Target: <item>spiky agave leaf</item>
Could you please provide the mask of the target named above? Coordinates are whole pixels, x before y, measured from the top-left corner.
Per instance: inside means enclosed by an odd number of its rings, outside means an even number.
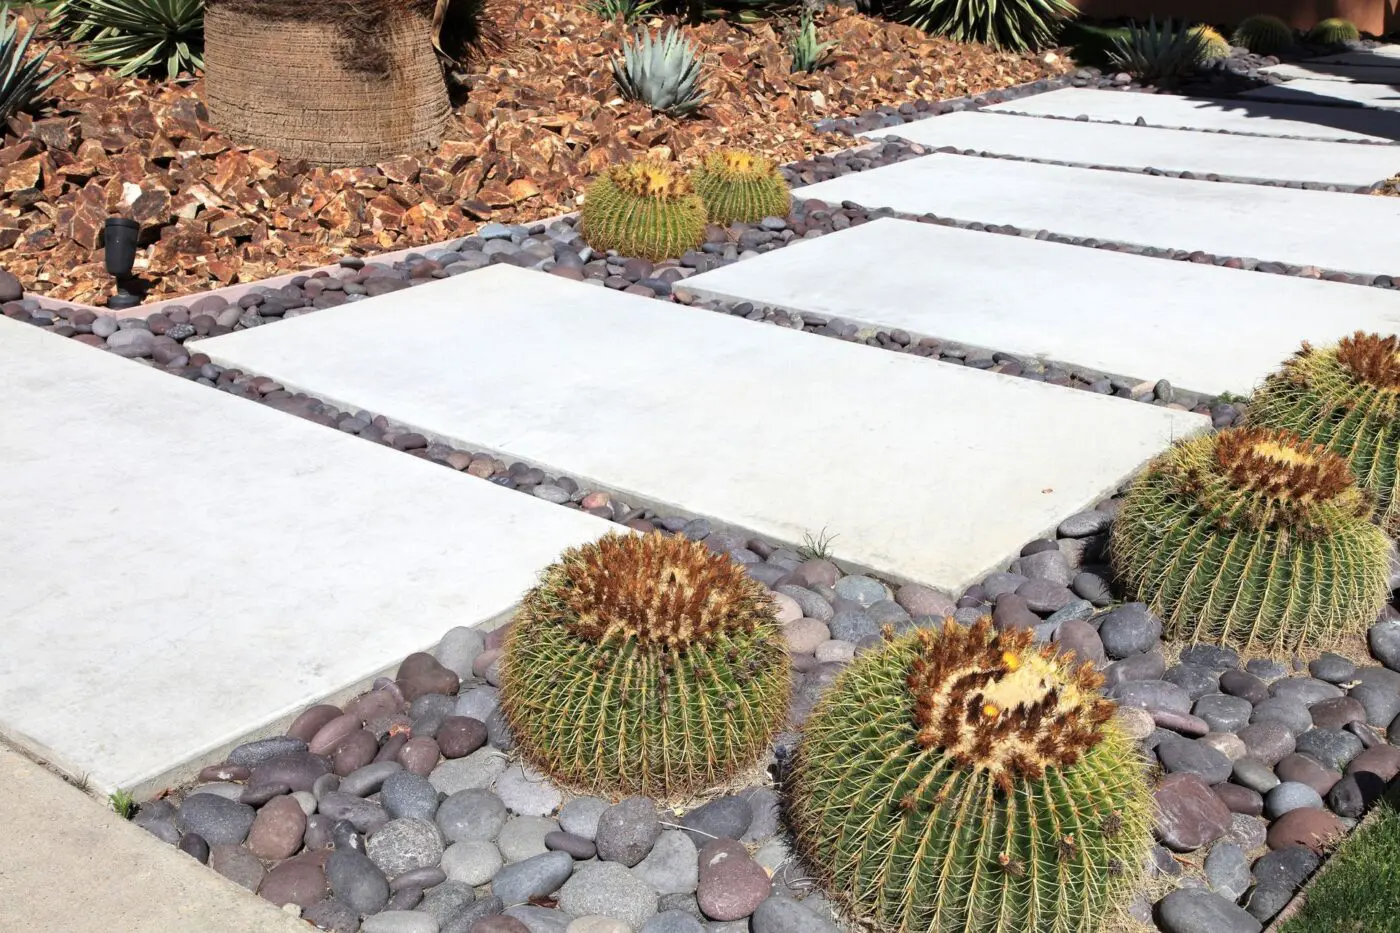
[[[1318,22],[1307,34],[1308,41],[1323,45],[1340,45],[1358,40],[1361,36],[1358,28],[1349,20],[1342,18],[1328,18]]]
[[[698,87],[702,73],[702,63],[693,44],[677,29],[673,27],[656,39],[649,30],[642,30],[634,39],[624,40],[621,58],[613,57],[612,68],[618,87],[624,98],[640,101],[655,110],[675,116],[695,112],[704,102],[705,92]]]
[[[1113,36],[1108,58],[1114,67],[1143,81],[1150,82],[1177,79],[1191,74],[1207,57],[1207,38],[1197,30],[1176,30],[1168,20],[1159,27],[1153,18],[1147,26],[1133,26],[1126,34]]]
[[[1104,915],[1133,884],[1150,844],[1151,798],[1139,752],[1113,720],[1114,705],[1099,694],[1101,679],[1089,664],[1056,654],[1052,646],[1033,647],[1029,630],[995,633],[988,618],[967,629],[949,620],[941,631],[921,630],[861,654],[836,682],[808,719],[785,793],[796,846],[828,891],[857,917],[888,933],[936,933],[990,930],[1071,933],[1096,929]]]
[[[739,564],[697,542],[655,534],[610,536],[565,552],[524,599],[505,644],[502,661],[502,708],[526,760],[567,784],[607,795],[642,793],[670,799],[726,780],[756,762],[786,718],[791,676],[787,651],[770,598]]]
[[[1400,338],[1357,332],[1334,346],[1318,349],[1307,344],[1264,382],[1250,402],[1247,424],[1290,430],[1345,459],[1359,485],[1376,499],[1379,522],[1393,536],[1400,535]]]
[[[693,174],[694,188],[704,201],[711,223],[727,225],[738,222],[754,223],[768,216],[786,217],[791,207],[789,188],[773,161],[759,154],[739,150],[725,149],[709,154]]]
[[[816,24],[809,11],[804,13],[797,27],[788,37],[788,49],[791,59],[790,70],[794,73],[803,72],[812,73],[827,64],[830,51],[837,43],[833,41],[820,41]]]
[[[1292,47],[1294,43],[1294,35],[1292,29],[1278,17],[1266,14],[1258,14],[1247,18],[1238,25],[1232,39],[1234,45],[1243,47],[1257,55],[1273,55]]]
[[[182,72],[202,68],[204,0],[62,0],[50,21],[54,29],[72,40],[86,43],[82,57],[94,64],[118,68],[118,74],[126,75],[163,70],[172,79]]]
[[[1015,51],[1022,51],[1054,45],[1061,24],[1078,15],[1076,7],[1068,0],[900,0],[895,11],[899,19],[925,31],[961,42],[979,42]]]
[[[1130,489],[1110,536],[1113,564],[1130,597],[1145,602],[1162,617],[1168,638],[1229,644],[1242,650],[1291,655],[1300,648],[1332,643],[1372,624],[1388,593],[1389,540],[1370,520],[1372,503],[1355,484],[1343,459],[1289,432],[1262,428],[1238,428],[1181,442],[1150,464]]]
[[[21,37],[17,19],[11,16],[9,5],[5,4],[0,10],[0,122],[29,109],[40,95],[52,85],[59,75],[57,70],[46,64],[47,50],[26,60],[26,54],[37,27],[32,25]]]

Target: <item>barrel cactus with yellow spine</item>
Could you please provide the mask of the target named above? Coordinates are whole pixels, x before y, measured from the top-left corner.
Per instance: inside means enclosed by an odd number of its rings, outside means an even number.
[[[725,149],[709,154],[695,170],[692,177],[695,188],[705,202],[711,223],[726,225],[737,223],[755,223],[768,216],[786,217],[791,207],[791,198],[788,186],[773,160],[758,154],[732,149]]]
[[[670,799],[726,782],[758,761],[787,717],[791,677],[789,656],[770,596],[739,564],[697,542],[655,534],[612,536],[566,551],[524,598],[503,648],[501,704],[524,759],[567,785],[608,796],[641,794]]]
[[[938,631],[923,629],[860,654],[812,712],[787,780],[786,801],[797,849],[825,888],[861,925],[889,933],[1087,933],[1113,914],[1137,880],[1151,843],[1152,798],[1142,756],[1114,719],[1115,705],[1098,691],[1103,681],[1090,664],[1034,644],[1029,630],[995,631],[986,618],[967,629],[950,620]]]
[[[642,160],[611,167],[587,188],[581,214],[581,234],[588,245],[597,251],[616,250],[619,254],[655,261],[679,257],[688,250],[697,248],[704,242],[707,214],[703,200],[695,193],[687,177],[678,165],[657,160]]]
[[[1307,34],[1308,41],[1322,45],[1336,46],[1360,40],[1360,33],[1357,27],[1349,20],[1342,18],[1327,18],[1316,23]]]
[[[1359,484],[1375,498],[1379,521],[1393,537],[1400,533],[1400,338],[1357,332],[1334,346],[1316,349],[1307,344],[1277,372],[1266,380],[1250,402],[1247,423],[1264,427],[1288,429],[1346,459]]]
[[[1373,506],[1340,457],[1289,432],[1260,428],[1238,428],[1181,442],[1150,464],[1130,488],[1111,534],[1112,561],[1129,597],[1147,603],[1163,620],[1167,638],[1225,644],[1244,650],[1290,656],[1300,648],[1331,644],[1373,623],[1388,594],[1389,539],[1370,519]]]

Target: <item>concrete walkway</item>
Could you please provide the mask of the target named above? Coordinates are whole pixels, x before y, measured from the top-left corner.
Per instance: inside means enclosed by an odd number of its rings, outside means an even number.
[[[7,747],[0,745],[0,906],[0,931],[7,933],[307,933],[309,927],[112,813],[110,809]]]

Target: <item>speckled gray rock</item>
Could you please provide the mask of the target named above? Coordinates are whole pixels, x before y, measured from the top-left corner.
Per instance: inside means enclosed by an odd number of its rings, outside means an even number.
[[[1117,660],[1145,652],[1157,647],[1162,633],[1162,622],[1142,603],[1128,603],[1111,610],[1100,617],[1099,634],[1109,658]]]
[[[350,849],[332,851],[325,868],[332,895],[361,914],[371,914],[383,909],[390,896],[388,883],[382,871],[363,853]]]
[[[414,818],[430,821],[434,819],[439,807],[438,791],[427,779],[410,772],[401,770],[391,774],[384,780],[380,793],[380,802],[391,819]]]
[[[687,894],[695,892],[698,882],[697,847],[691,837],[685,832],[673,830],[663,830],[649,854],[633,868],[633,873],[650,884],[660,894]]]
[[[1344,692],[1339,686],[1311,677],[1290,677],[1273,682],[1270,686],[1270,694],[1275,697],[1295,700],[1306,707],[1322,700],[1343,696]]]
[[[442,835],[435,824],[425,820],[409,818],[391,821],[367,839],[367,855],[390,880],[408,870],[437,865],[440,861],[444,848]]]
[[[522,861],[504,866],[492,879],[492,890],[507,906],[526,903],[531,899],[551,895],[561,887],[573,872],[574,860],[567,852],[548,852]]]
[[[1160,742],[1155,751],[1165,770],[1170,773],[1182,772],[1195,774],[1207,784],[1216,784],[1229,779],[1233,766],[1231,761],[1223,754],[1210,746],[1195,740],[1180,738]]]
[[[496,779],[495,792],[511,811],[524,816],[547,816],[555,812],[562,802],[562,795],[546,776],[533,768],[518,763],[512,765]]]
[[[507,756],[496,748],[484,747],[463,758],[442,761],[430,772],[429,781],[439,792],[450,795],[463,790],[489,788],[506,769],[509,763]]]
[[[1313,727],[1312,718],[1306,706],[1294,699],[1271,697],[1263,701],[1256,703],[1251,718],[1251,723],[1276,722],[1285,726],[1291,734],[1295,736]]]
[[[386,911],[365,918],[361,927],[362,933],[440,933],[439,925],[431,915],[415,911]]]
[[[1109,696],[1124,706],[1133,706],[1150,710],[1159,709],[1188,715],[1192,705],[1191,699],[1181,687],[1163,680],[1156,681],[1128,681],[1117,685],[1109,691]]]
[[[597,797],[578,797],[570,800],[559,811],[558,820],[563,830],[586,839],[595,840],[599,820],[603,813],[610,805],[608,801]]]
[[[1194,702],[1192,714],[1204,720],[1210,727],[1212,731],[1223,732],[1235,732],[1247,725],[1254,708],[1247,700],[1221,693],[1204,694]]]
[[[1400,621],[1387,620],[1372,626],[1368,632],[1368,643],[1374,657],[1392,671],[1400,671]]]
[[[433,917],[438,923],[440,927],[449,922],[475,901],[475,895],[471,886],[458,881],[448,880],[427,892],[417,910]]]
[[[783,584],[774,588],[776,592],[782,593],[796,601],[804,617],[811,618],[824,622],[828,622],[835,616],[831,605],[811,590],[804,587],[787,584]]]
[[[499,689],[495,687],[486,685],[479,685],[463,692],[458,696],[455,709],[455,714],[472,718],[485,722],[488,717],[499,708]]]
[[[697,848],[716,838],[741,839],[754,817],[748,801],[737,795],[728,795],[711,801],[685,814],[681,822]]]
[[[613,917],[629,924],[635,929],[642,927],[657,911],[657,892],[647,883],[619,864],[607,862],[580,864],[558,893],[559,908],[575,916],[595,915]]]
[[[891,598],[890,592],[881,582],[870,577],[854,573],[837,580],[834,585],[835,593],[842,598],[851,600],[867,607],[877,602]]]
[[[507,908],[504,913],[505,917],[512,918],[520,922],[529,933],[566,933],[572,917],[561,911],[530,905],[518,905]],[[472,933],[492,933],[489,929],[484,931],[474,928]],[[517,928],[512,927],[510,933],[515,933]]]
[[[226,759],[227,764],[253,767],[275,758],[291,755],[302,755],[308,752],[307,744],[304,740],[290,736],[275,736],[239,745],[230,751]]]
[[[557,822],[550,818],[529,816],[514,816],[509,818],[496,839],[497,846],[508,863],[521,861],[550,851],[545,841],[549,834],[560,830]]]
[[[1259,921],[1230,901],[1219,895],[1202,889],[1183,888],[1171,892],[1157,906],[1157,920],[1165,933],[1260,933],[1262,927]]]
[[[595,837],[599,858],[631,867],[639,863],[651,850],[661,831],[655,804],[647,797],[633,797],[624,800],[604,811],[599,820]]]
[[[196,794],[185,798],[176,817],[176,825],[184,833],[197,833],[210,845],[237,845],[245,840],[256,816],[256,812],[253,807],[212,794]]]
[[[1241,848],[1236,844],[1222,841],[1215,844],[1207,855],[1204,864],[1204,869],[1208,883],[1215,892],[1233,901],[1238,901],[1251,884],[1250,861]]]
[[[1286,725],[1275,721],[1263,721],[1254,723],[1239,730],[1237,735],[1245,743],[1247,755],[1271,766],[1287,755],[1293,753],[1295,744],[1292,734]]]
[[[441,802],[436,813],[435,821],[448,842],[458,842],[473,839],[495,839],[509,817],[503,801],[492,791],[481,789],[470,789],[455,793]]]
[[[780,894],[774,894],[761,903],[751,918],[752,933],[840,933],[839,928],[829,920],[816,914],[800,903]]]
[[[1363,683],[1349,690],[1350,697],[1360,702],[1366,713],[1367,723],[1382,728],[1387,727],[1400,716],[1400,693],[1385,687]]]
[[[859,608],[845,608],[835,613],[832,619],[826,624],[833,639],[855,643],[866,637],[879,634],[880,625],[866,610]]]
[[[1163,677],[1165,681],[1180,686],[1193,701],[1205,695],[1219,692],[1219,673],[1204,665],[1186,662],[1180,662],[1169,667]]]
[[[434,656],[443,666],[457,674],[461,680],[467,680],[473,675],[472,664],[485,649],[485,639],[483,634],[475,629],[459,626],[448,631],[433,652]]]
[[[640,933],[705,933],[705,927],[692,915],[680,910],[668,910],[657,914],[653,917],[641,928]]]
[[[1328,767],[1340,770],[1363,750],[1363,746],[1359,738],[1349,732],[1324,729],[1311,729],[1296,736],[1295,747],[1297,752],[1309,755]]]
[[[1284,781],[1269,791],[1265,796],[1265,814],[1271,819],[1277,819],[1286,813],[1298,808],[1322,808],[1323,800],[1316,790],[1304,783],[1293,781]]]
[[[469,839],[454,843],[446,848],[440,862],[440,866],[450,879],[476,886],[487,884],[504,865],[504,859],[492,841],[481,839]]]
[[[1028,578],[1045,580],[1067,588],[1076,575],[1065,554],[1058,550],[1046,550],[1019,558],[1015,563],[1015,570]]]

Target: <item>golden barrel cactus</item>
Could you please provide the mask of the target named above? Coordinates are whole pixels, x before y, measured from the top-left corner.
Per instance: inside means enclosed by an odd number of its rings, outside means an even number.
[[[788,186],[773,161],[762,155],[738,150],[728,149],[710,153],[693,174],[693,184],[705,203],[711,223],[726,225],[737,223],[755,223],[768,216],[786,217],[791,209],[791,198]]]
[[[615,250],[620,254],[655,261],[678,257],[704,243],[707,215],[705,206],[678,165],[652,160],[644,160],[610,168],[587,188],[581,215],[580,231],[587,245],[598,251]]]

